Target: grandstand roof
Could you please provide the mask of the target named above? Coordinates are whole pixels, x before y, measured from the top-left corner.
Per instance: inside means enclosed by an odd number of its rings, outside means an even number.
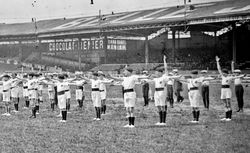
[[[44,20],[36,22],[37,30],[35,24],[31,22],[29,23],[5,24],[0,24],[0,36],[8,36],[33,35],[38,34],[39,37],[47,37],[65,35],[76,34],[97,33],[101,31],[112,32],[110,31],[130,30],[143,29],[147,34],[147,29],[178,26],[183,25],[194,25],[214,23],[218,23],[227,21],[231,21],[246,20],[250,19],[250,0],[226,0],[228,1],[211,2],[207,3],[190,5],[184,6],[166,7],[148,10],[118,13],[113,14],[109,14],[103,15],[101,21],[99,16],[93,16],[70,19],[60,19]]]

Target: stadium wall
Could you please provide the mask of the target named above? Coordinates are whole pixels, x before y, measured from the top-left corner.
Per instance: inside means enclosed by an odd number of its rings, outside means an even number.
[[[33,40],[26,40],[10,41],[0,42],[0,52],[1,57],[17,57],[23,62],[26,58],[34,52],[40,53],[40,57],[37,57],[37,60],[42,59],[42,56],[50,57],[58,59],[59,58],[67,60],[71,60],[75,62],[81,61],[82,63],[111,64],[138,63],[145,63],[145,41],[141,40],[125,40],[118,39],[90,37],[86,38],[81,38],[77,35],[73,35],[71,36],[67,36],[55,39],[56,38],[49,38],[42,40],[38,43]],[[192,49],[199,50],[204,52],[208,52],[216,47],[219,48],[226,48],[229,44],[229,39],[223,39],[219,41],[215,41],[213,37],[206,35],[200,32],[191,32],[189,38],[176,39],[176,49],[177,53]],[[162,55],[164,51],[171,55],[172,45],[172,40],[167,34],[163,34],[149,41],[149,63],[162,63]],[[163,41],[165,44],[165,49],[162,43]],[[204,50],[205,47],[208,51]]]

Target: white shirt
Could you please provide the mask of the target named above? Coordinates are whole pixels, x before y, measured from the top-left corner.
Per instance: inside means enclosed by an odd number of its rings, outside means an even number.
[[[155,88],[164,88],[165,87],[165,83],[168,82],[169,78],[166,76],[161,76],[163,77],[155,78],[153,79],[155,83]]]
[[[230,85],[231,82],[233,78],[234,77],[230,76],[224,77],[226,76],[221,76],[222,80],[222,85]]]
[[[242,83],[242,82],[241,78],[235,78],[234,83],[236,85],[241,85]]]
[[[134,89],[135,85],[138,80],[138,76],[134,75],[132,75],[128,77],[124,77],[123,80],[122,84],[124,88],[124,90],[130,89]]]
[[[170,78],[169,78],[167,82],[167,85],[173,85],[174,83],[174,79]]]
[[[28,87],[28,82],[24,81],[26,82],[23,82],[23,87]]]
[[[203,78],[202,83],[202,85],[207,86],[209,86],[209,81],[208,80],[204,80],[205,78],[206,77],[201,77],[199,78]]]
[[[100,91],[106,91],[106,86],[102,81],[100,84]]]
[[[98,80],[90,79],[91,81],[91,88],[94,89],[100,89],[100,87],[101,81],[97,79]]]
[[[83,85],[85,82],[85,80],[77,80],[73,82],[76,86],[83,86]]]
[[[28,89],[32,89],[33,88],[33,84],[34,80],[28,80],[27,83]]]
[[[3,90],[9,90],[10,89],[12,84],[12,80],[7,80],[9,81],[3,81],[2,84],[3,84],[2,87]]]
[[[12,81],[11,88],[17,88],[18,87],[16,83],[15,82],[15,81],[19,80],[15,78],[16,79],[9,79]]]
[[[193,88],[199,87],[200,83],[203,82],[204,78],[205,77],[199,77],[201,78],[189,79],[188,80],[188,89]]]
[[[38,88],[39,90],[43,90],[43,85],[42,84],[38,84]]]
[[[50,84],[48,86],[48,91],[54,91],[54,85]]]
[[[28,89],[38,89],[39,83],[38,85],[38,80],[36,79],[30,79],[32,80],[28,80],[27,85],[28,85]]]
[[[70,90],[69,82],[66,80],[62,81],[65,83],[65,87],[66,89],[64,90]]]
[[[59,92],[67,90],[68,86],[68,83],[66,82],[57,82],[56,84],[57,88],[57,92]]]

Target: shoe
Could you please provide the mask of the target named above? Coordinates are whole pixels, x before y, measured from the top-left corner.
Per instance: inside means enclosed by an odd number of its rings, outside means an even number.
[[[236,111],[238,112],[243,112],[243,109],[239,109],[239,110]]]
[[[168,125],[165,123],[160,123],[161,127],[162,126]]]
[[[58,122],[64,123],[67,121],[65,120],[61,120]]]
[[[223,118],[219,120],[224,121],[228,118]]]
[[[66,111],[68,112],[66,113],[70,113],[69,114],[73,112]]]
[[[58,114],[60,115],[57,115],[57,117],[62,117],[62,114]]]
[[[13,110],[14,113],[18,113],[20,111]]]
[[[28,109],[28,107],[23,107],[23,109]]]
[[[41,114],[38,112],[36,112],[36,114]]]
[[[100,118],[96,118],[96,121],[100,121],[101,119]]]
[[[128,124],[124,126],[122,127],[130,127],[130,125]]]
[[[156,123],[154,124],[156,125],[161,125],[163,123],[158,122]]]
[[[198,123],[198,121],[193,120],[191,121],[189,122],[191,123]]]
[[[228,118],[224,121],[232,121],[230,120],[232,119]]]
[[[11,116],[11,114],[9,113],[7,113],[6,116]]]
[[[1,115],[5,116],[8,115],[6,114],[8,113],[5,113]]]
[[[135,128],[135,126],[134,125],[130,125],[129,128]]]
[[[97,118],[93,118],[93,120],[97,120]]]
[[[129,118],[131,116],[127,115],[126,118]]]

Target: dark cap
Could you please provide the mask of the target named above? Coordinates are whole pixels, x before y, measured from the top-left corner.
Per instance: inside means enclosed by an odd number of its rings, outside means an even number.
[[[69,77],[67,76],[69,75],[65,73],[63,74],[65,78]]]
[[[228,74],[229,74],[228,69],[224,68],[223,70],[222,68],[222,72]]]
[[[38,77],[41,75],[37,73],[36,73],[34,74],[33,75],[33,76]]]
[[[30,73],[27,75],[33,77],[34,75],[34,73]]]
[[[164,68],[158,68],[155,70],[162,73],[164,70]]]
[[[105,76],[105,74],[101,71],[99,71],[97,72],[99,76]]]
[[[4,75],[3,76],[3,77],[8,78],[10,78],[10,76],[6,74]]]
[[[97,72],[93,72],[92,75],[94,76],[98,76],[98,73]]]
[[[124,69],[131,73],[133,72],[133,69],[131,68],[128,68]]]
[[[198,71],[197,70],[193,70],[192,69],[191,74],[197,75],[198,73]]]
[[[65,79],[65,76],[63,74],[59,74],[61,75],[58,75],[58,79]]]

